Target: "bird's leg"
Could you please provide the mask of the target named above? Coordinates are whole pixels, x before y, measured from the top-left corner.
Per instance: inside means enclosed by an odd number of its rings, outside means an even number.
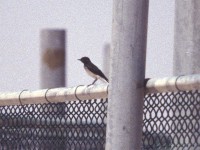
[[[97,79],[96,77],[92,84],[94,84],[97,80]]]
[[[90,84],[87,86],[93,85],[98,79],[96,77],[92,84]]]

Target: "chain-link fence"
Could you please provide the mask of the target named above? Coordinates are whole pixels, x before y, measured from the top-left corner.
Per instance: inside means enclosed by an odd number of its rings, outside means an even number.
[[[12,150],[17,149],[22,150],[26,149],[31,150],[31,149],[66,150],[102,150],[105,148],[106,126],[107,99],[96,100],[74,101],[66,103],[58,103],[56,104],[52,103],[39,105],[37,104],[18,106],[0,106],[0,149],[10,149]],[[200,149],[200,91],[191,91],[187,92],[182,92],[150,94],[145,96],[144,103],[143,145],[142,149],[148,150],[181,149],[189,150]]]
[[[36,105],[12,106],[6,106],[0,107],[0,149],[21,150],[41,149],[50,150],[98,150],[104,149],[105,143],[106,123],[105,125],[107,100],[99,100],[72,101],[68,103],[58,103],[56,104],[52,103],[40,105]]]
[[[149,150],[149,149],[154,150],[166,150],[170,149],[183,150],[200,150],[200,91],[186,91],[182,92],[177,92],[169,93],[171,92],[164,93],[150,94],[146,95],[144,103],[144,113],[143,118],[144,122],[143,127],[143,145],[144,149]]]

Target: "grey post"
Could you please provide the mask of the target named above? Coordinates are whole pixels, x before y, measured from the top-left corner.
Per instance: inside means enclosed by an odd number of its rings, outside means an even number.
[[[65,85],[65,30],[61,29],[46,29],[42,30],[40,35],[41,41],[41,51],[40,70],[40,88],[49,88],[64,87]]]
[[[110,48],[110,44],[108,43],[106,43],[103,48],[103,67],[104,75],[105,73],[106,77],[109,77],[109,72],[110,68],[109,70],[110,66],[110,51],[111,53]]]
[[[174,49],[173,75],[179,75],[196,74],[200,73],[200,1],[198,0],[190,0],[186,1],[182,0],[176,0],[175,3],[175,28]],[[188,129],[187,133],[189,139],[191,138],[191,134],[193,135],[197,134],[200,132],[199,128],[197,132],[193,126],[193,129]],[[199,121],[194,115],[194,120],[191,122]],[[180,140],[184,140],[179,138],[175,143],[180,141]],[[181,107],[179,103],[177,103],[177,107]],[[193,112],[194,114],[199,112]],[[192,143],[195,142],[193,139]],[[174,110],[175,112],[178,110]],[[184,137],[185,141],[186,137]],[[190,113],[192,112],[187,112]],[[180,135],[175,135],[178,136]]]
[[[146,48],[148,13],[148,0],[113,0],[113,14],[112,45],[111,76],[110,74],[111,83],[109,89],[108,112],[107,125],[106,146],[106,150],[137,150],[141,149],[142,137],[142,127],[144,88],[143,81],[144,81],[145,73]]]
[[[175,3],[175,29],[174,50],[174,62],[173,71],[174,75],[191,74],[193,74],[200,73],[200,1],[198,0],[190,0],[186,1],[180,0],[176,0]]]

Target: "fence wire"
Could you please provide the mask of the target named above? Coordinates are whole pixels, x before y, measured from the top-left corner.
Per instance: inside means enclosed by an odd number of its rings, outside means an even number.
[[[59,103],[55,104],[53,103],[38,105],[38,104],[18,106],[0,106],[0,149],[11,150],[30,150],[34,149],[49,150],[101,150],[105,149],[106,125],[107,104],[109,100],[105,99],[100,99],[96,100],[74,101],[66,103]],[[200,150],[200,91],[189,91],[187,92],[181,92],[150,94],[146,95],[144,99],[143,130],[143,134],[142,149],[147,150],[166,150],[171,149]]]
[[[170,93],[171,92],[164,93],[152,94],[146,95],[144,102],[143,129],[143,148],[146,150],[166,150],[170,149],[183,150],[200,150],[200,91],[187,91],[182,92],[178,92]]]
[[[34,149],[55,150],[99,150],[104,149],[105,145],[106,123],[105,125],[107,100],[99,100],[72,101],[68,103],[57,103],[59,104],[52,103],[40,105],[32,104],[34,105],[14,106],[8,106],[0,107],[0,149],[21,150],[30,150]]]

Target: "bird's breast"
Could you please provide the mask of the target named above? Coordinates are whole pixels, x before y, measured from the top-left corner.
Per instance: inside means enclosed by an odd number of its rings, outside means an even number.
[[[88,75],[94,78],[99,78],[99,76],[90,71],[85,65],[84,68]]]

